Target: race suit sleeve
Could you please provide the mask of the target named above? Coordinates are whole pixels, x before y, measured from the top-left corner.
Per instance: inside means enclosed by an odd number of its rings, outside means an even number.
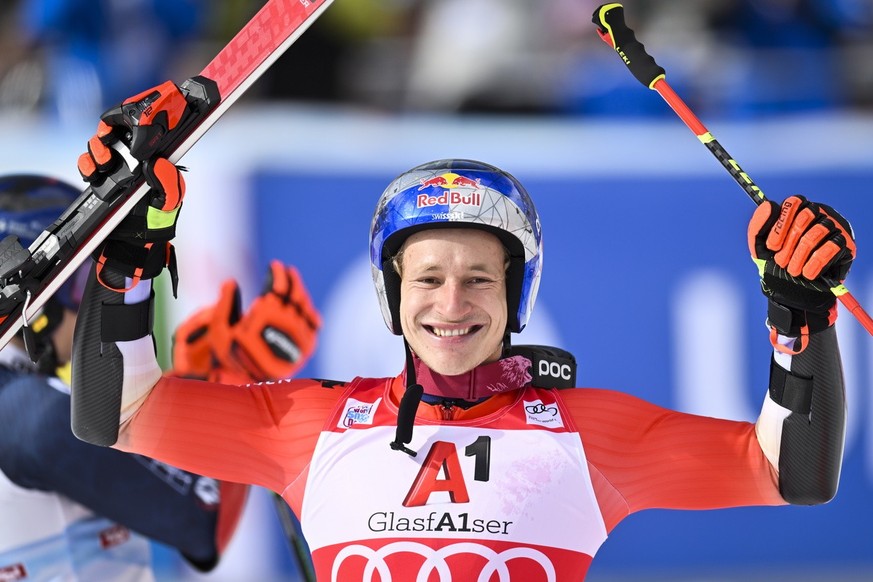
[[[834,496],[840,470],[845,419],[845,401],[839,353],[833,327],[812,336],[808,347],[802,354],[791,356],[790,368],[785,368],[774,358],[769,391],[757,423],[731,421],[676,412],[643,401],[628,394],[604,390],[562,391],[562,396],[580,432],[599,501],[610,530],[628,514],[651,508],[686,509],[709,509],[755,505],[776,505],[788,503],[824,503]]]
[[[561,393],[579,430],[597,496],[608,531],[629,514],[646,509],[711,509],[751,505],[775,505],[784,503],[778,492],[776,473],[763,454],[755,436],[755,425],[682,413],[657,406],[625,393],[607,390],[583,389]]]
[[[11,481],[24,488],[58,493],[88,508],[97,514],[124,525],[147,537],[177,549],[196,564],[212,564],[217,559],[216,530],[219,506],[214,493],[214,487],[197,476],[141,457],[106,448],[92,446],[77,439],[70,431],[70,396],[49,385],[53,381],[37,375],[18,374],[0,392],[0,468]]]
[[[139,410],[126,425],[116,447],[149,456],[192,471],[225,480],[261,486],[288,498],[286,489],[294,485],[302,486],[301,473],[309,462],[326,419],[343,390],[329,383],[307,380],[293,380],[243,386],[218,384],[186,379],[164,378],[154,388]]]
[[[311,456],[324,423],[342,392],[333,382],[298,380],[239,386],[161,376],[149,326],[138,326],[153,299],[146,280],[130,291],[121,294],[104,288],[92,277],[86,287],[76,328],[74,345],[72,402],[74,432],[82,439],[145,455],[193,472],[227,481],[257,485],[282,494],[300,475]],[[118,332],[119,322],[126,322],[127,329]],[[128,318],[125,311],[130,307],[135,315]]]

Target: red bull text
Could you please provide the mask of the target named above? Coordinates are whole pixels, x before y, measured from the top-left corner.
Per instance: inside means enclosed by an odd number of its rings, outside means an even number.
[[[440,195],[421,194],[417,196],[417,207],[422,208],[440,205],[454,205],[459,204],[481,206],[481,195],[478,191],[480,184],[479,179],[473,179],[453,173],[448,173],[422,180],[418,191],[428,188],[436,187],[446,189]],[[455,189],[472,190],[474,191],[462,193]]]
[[[481,195],[478,191],[464,194],[457,191],[449,190],[438,196],[434,196],[425,194],[419,194],[416,199],[418,208],[423,208],[440,205],[455,205],[460,204],[476,206],[481,206]]]

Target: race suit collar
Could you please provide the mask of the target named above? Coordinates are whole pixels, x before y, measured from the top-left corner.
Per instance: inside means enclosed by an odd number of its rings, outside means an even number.
[[[531,363],[529,359],[518,355],[505,358],[489,363],[481,365],[466,373],[451,376],[439,374],[433,371],[417,357],[413,353],[413,359],[417,383],[423,387],[424,393],[436,397],[474,401],[497,394],[520,389],[530,384],[532,379],[530,373]]]

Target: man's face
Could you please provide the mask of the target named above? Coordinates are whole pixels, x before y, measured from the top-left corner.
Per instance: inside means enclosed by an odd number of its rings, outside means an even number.
[[[498,360],[501,354],[504,332],[507,326],[507,309],[504,248],[497,237],[484,231],[472,229],[436,229],[419,232],[409,237],[403,246],[400,311],[402,331],[412,350],[435,372],[446,375],[456,375],[466,372],[483,363]]]

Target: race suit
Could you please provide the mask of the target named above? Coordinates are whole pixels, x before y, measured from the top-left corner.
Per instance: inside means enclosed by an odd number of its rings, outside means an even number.
[[[159,376],[150,335],[124,342],[79,341],[72,395],[99,406],[91,379],[100,373],[119,380],[105,390],[121,394],[121,406],[108,400],[102,415],[123,423],[116,446],[195,471],[265,487],[281,494],[301,520],[319,580],[471,580],[577,581],[583,579],[595,552],[623,517],[648,508],[703,509],[741,506],[824,502],[834,495],[841,461],[845,407],[839,357],[834,329],[814,334],[805,352],[773,361],[769,394],[756,424],[697,416],[668,410],[620,392],[588,388],[555,391],[530,387],[516,376],[504,378],[500,392],[468,408],[443,403],[418,405],[411,448],[415,456],[389,449],[407,377],[356,379],[348,383],[301,379],[236,387]],[[94,338],[111,293],[89,286],[76,338]],[[439,375],[418,375],[426,395]],[[811,392],[813,413],[801,409]],[[464,375],[475,384],[478,368]]]
[[[32,373],[30,359],[16,346],[8,345],[0,353],[0,475],[0,581],[54,580],[59,582],[104,580],[121,581],[153,581],[150,538],[175,548],[200,569],[210,569],[218,560],[216,528],[221,503],[218,481],[199,476],[144,457],[95,446],[79,441],[71,432],[69,387],[59,379]]]

